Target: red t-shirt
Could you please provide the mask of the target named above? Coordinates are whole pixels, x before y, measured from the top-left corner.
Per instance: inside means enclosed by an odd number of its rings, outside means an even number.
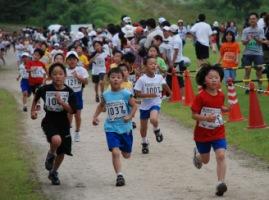
[[[29,84],[30,86],[39,85],[43,83],[44,79],[44,74],[46,74],[46,70],[45,65],[43,62],[39,61],[30,61],[26,63],[26,70],[33,70],[31,69],[35,68],[35,70],[29,72]]]
[[[218,117],[217,118],[215,122],[199,121],[197,121],[196,126],[194,132],[194,140],[197,142],[207,142],[221,139],[225,138],[225,127],[224,129],[222,114],[221,109],[224,104],[225,97],[223,93],[224,92],[218,91],[218,95],[214,96],[210,95],[207,91],[203,90],[195,97],[195,99],[191,108],[193,113],[201,114],[204,115],[213,114]]]
[[[220,52],[222,59],[222,66],[226,68],[230,68],[237,67],[238,63],[236,63],[237,56],[240,52],[240,47],[238,43],[236,42],[226,42],[221,44]]]

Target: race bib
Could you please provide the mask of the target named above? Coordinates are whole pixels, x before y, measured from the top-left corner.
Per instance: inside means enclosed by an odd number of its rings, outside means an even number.
[[[45,73],[43,68],[39,67],[38,66],[35,70],[31,71],[31,76],[34,78],[43,78],[44,74]]]
[[[107,103],[106,106],[108,113],[108,120],[113,121],[121,119],[126,116],[128,115],[127,107],[125,102],[122,100],[118,100],[120,101],[111,102]]]
[[[144,91],[148,94],[157,94],[155,95],[161,96],[162,90],[161,84],[159,83],[146,83],[145,86],[145,90],[147,91]]]
[[[130,76],[129,74],[128,80],[134,84],[136,81],[136,75],[135,74],[131,74]]]
[[[74,92],[79,92],[81,90],[82,84],[78,79],[72,76],[68,76],[66,79],[66,85],[67,85],[72,88]]]
[[[60,105],[58,103],[56,99],[56,91],[47,91],[46,94],[45,102],[45,106],[48,111],[59,112],[63,111],[63,107]],[[69,93],[70,92],[59,92],[59,94],[62,100],[66,103],[68,103]]]
[[[225,52],[223,58],[224,61],[229,62],[235,62],[236,60],[236,54],[233,52]]]
[[[215,122],[200,121],[199,123],[199,127],[205,128],[208,129],[214,129],[218,127],[219,127],[224,124],[223,117],[222,119],[221,109],[205,107],[203,107],[200,114],[204,116],[212,115],[212,114],[217,117],[216,118]]]
[[[103,59],[98,59],[97,57],[96,62],[96,67],[100,67],[103,68],[105,65],[105,60]]]

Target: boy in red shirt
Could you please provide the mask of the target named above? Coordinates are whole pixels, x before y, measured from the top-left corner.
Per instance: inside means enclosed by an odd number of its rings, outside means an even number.
[[[194,132],[194,139],[196,143],[196,147],[194,150],[194,155],[193,162],[196,168],[200,169],[202,166],[202,164],[207,164],[210,159],[210,151],[212,146],[216,154],[217,165],[217,171],[218,183],[216,189],[216,196],[222,196],[227,190],[227,186],[224,181],[225,181],[226,168],[225,153],[227,146],[225,136],[225,131],[224,124],[222,116],[222,111],[227,111],[228,109],[224,107],[224,102],[225,98],[223,93],[219,90],[221,82],[224,76],[222,67],[217,66],[213,66],[206,64],[202,66],[196,77],[196,82],[204,88],[200,92],[196,97],[191,108],[192,110],[192,118],[197,121]]]
[[[44,54],[44,50],[38,48],[34,50],[33,56],[33,60],[30,61],[26,63],[26,69],[28,73],[29,71],[29,85],[32,93],[33,92],[35,95],[35,92],[39,87],[45,83],[46,77],[46,71],[45,64],[42,62],[40,60]]]
[[[236,75],[236,71],[235,69],[238,65],[240,53],[240,48],[239,44],[235,41],[235,37],[234,32],[230,31],[226,31],[223,38],[223,42],[220,49],[220,57],[219,62],[224,69],[224,80],[225,84],[226,82],[229,77],[235,80]]]

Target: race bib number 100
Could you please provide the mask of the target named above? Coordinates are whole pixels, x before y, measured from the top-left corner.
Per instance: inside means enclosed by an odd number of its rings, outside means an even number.
[[[221,109],[205,107],[203,107],[201,111],[201,115],[205,116],[212,115],[216,116],[216,118],[215,122],[211,122],[203,121],[199,122],[199,126],[203,128],[210,129],[214,129],[218,127],[219,127],[224,124],[223,117],[222,119]]]
[[[122,118],[128,115],[127,107],[124,101],[123,100],[119,100],[121,101],[111,102],[107,103],[106,106],[108,113],[108,118],[110,121],[114,121]]]
[[[45,106],[48,111],[59,112],[63,111],[63,107],[60,105],[58,103],[56,99],[56,91],[47,91],[46,94]],[[66,103],[68,102],[69,94],[69,92],[59,92],[61,99]]]

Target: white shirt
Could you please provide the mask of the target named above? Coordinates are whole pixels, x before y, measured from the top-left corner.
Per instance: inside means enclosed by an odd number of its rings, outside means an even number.
[[[121,49],[121,42],[119,38],[119,34],[118,33],[113,36],[111,41],[112,41],[113,48],[115,48],[120,51]]]
[[[182,49],[183,43],[182,45],[182,40],[178,34],[174,35],[173,35],[170,43],[172,47],[171,58],[172,61],[173,59],[174,53],[177,48],[179,50],[176,58],[175,63],[179,63],[182,59]]]
[[[265,25],[264,18],[260,18],[257,23],[258,27],[262,29],[266,26]]]
[[[155,94],[158,96],[154,98],[143,98],[140,105],[140,109],[143,110],[148,110],[153,106],[160,106],[162,101],[161,99],[162,93],[162,86],[167,83],[166,82],[162,75],[157,74],[156,73],[154,77],[150,77],[145,74],[138,79],[135,85],[134,90],[139,91],[141,91],[142,94]]]
[[[195,35],[197,41],[203,45],[208,46],[209,46],[209,38],[212,34],[212,30],[209,24],[208,24],[204,22],[199,22],[195,24],[194,24],[191,29],[190,32]]]
[[[76,72],[77,74],[85,79],[86,79],[90,76],[89,75],[87,71],[84,67],[78,66],[73,69],[68,68],[66,69],[67,71],[67,76],[65,82],[65,84],[69,86],[69,87],[73,89],[74,92],[80,92],[82,89],[82,84],[78,79],[74,77],[73,73]]]
[[[171,42],[172,38],[170,37],[169,37],[165,39],[164,40],[159,47],[160,53],[165,55],[167,60],[170,62],[171,60],[172,49]]]
[[[19,73],[22,79],[28,79],[29,77],[29,73],[26,71],[25,66],[22,62],[19,66]]]
[[[163,38],[164,38],[163,33],[163,32],[160,28],[156,27],[156,28],[150,31],[146,38],[146,40],[144,46],[144,47],[148,49],[151,45],[154,37],[157,35],[159,35]]]
[[[92,74],[95,75],[99,75],[101,73],[106,73],[105,58],[106,60],[107,54],[104,52],[100,53],[97,53],[97,55],[93,61],[92,64]]]

